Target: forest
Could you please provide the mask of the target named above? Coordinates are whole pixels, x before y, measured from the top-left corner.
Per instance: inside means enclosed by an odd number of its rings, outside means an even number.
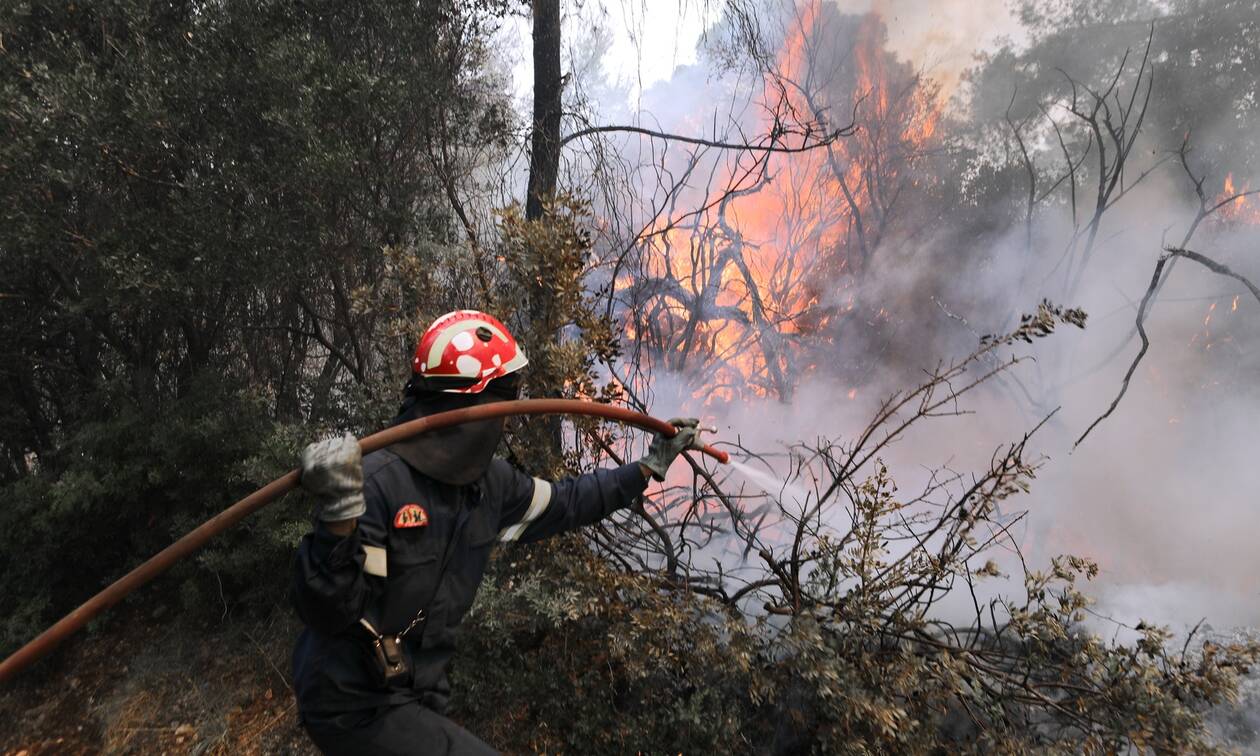
[[[612,404],[662,417],[699,416],[730,465],[689,452],[633,506],[594,525],[535,544],[498,546],[461,631],[449,717],[503,753],[1260,753],[1260,505],[1260,0],[599,0],[245,0],[6,0],[0,14],[0,656],[7,656],[120,576],[234,502],[293,468],[306,444],[344,432],[366,437],[395,417],[420,333],[443,312],[480,309],[507,323],[529,357],[521,395]],[[297,721],[290,656],[301,624],[289,601],[294,551],[312,525],[312,497],[297,491],[251,516],[92,622],[53,654],[0,686],[2,753],[317,753]],[[551,480],[636,459],[651,434],[586,417],[511,420],[497,454],[528,474]]]

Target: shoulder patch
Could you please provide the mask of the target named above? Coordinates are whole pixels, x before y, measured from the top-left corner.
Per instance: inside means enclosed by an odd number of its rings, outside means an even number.
[[[423,527],[429,525],[429,519],[428,514],[424,507],[417,503],[408,503],[399,509],[394,519],[394,528],[408,528]]]

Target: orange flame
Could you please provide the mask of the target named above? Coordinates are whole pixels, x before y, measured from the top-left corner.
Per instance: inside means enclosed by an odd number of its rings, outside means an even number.
[[[729,164],[719,191],[740,185],[737,195],[705,197],[704,206],[714,206],[691,227],[659,229],[651,236],[654,255],[649,256],[648,275],[676,280],[693,297],[708,303],[702,316],[673,310],[656,326],[665,334],[680,334],[671,356],[693,368],[698,360],[706,363],[698,396],[705,401],[728,401],[751,395],[787,399],[802,375],[812,369],[802,337],[815,337],[855,308],[854,295],[841,292],[866,271],[894,200],[906,183],[918,183],[909,168],[935,136],[943,105],[939,92],[911,75],[884,49],[885,33],[881,16],[872,12],[855,20],[851,54],[843,66],[828,45],[844,44],[824,21],[854,24],[852,17],[838,20],[834,7],[810,0],[801,8],[777,58],[777,76],[767,77],[766,91],[783,93],[785,107],[801,121],[816,121],[816,131],[833,132],[857,107],[857,132],[818,149],[765,156],[764,178],[741,186],[740,177],[749,169],[747,154]],[[769,115],[761,126],[768,133],[778,125]],[[838,68],[825,71],[830,53]],[[840,82],[827,86],[810,81]],[[888,317],[882,308],[875,319]]]
[[[1248,183],[1244,183],[1240,188],[1235,186],[1232,172],[1226,175],[1221,193],[1215,198],[1218,203],[1224,202],[1219,211],[1219,216],[1222,221],[1229,223],[1237,223],[1251,225],[1260,225],[1260,202],[1256,202],[1257,195],[1252,192]]]

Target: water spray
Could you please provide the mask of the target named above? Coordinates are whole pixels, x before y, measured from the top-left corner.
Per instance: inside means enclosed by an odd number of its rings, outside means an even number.
[[[801,505],[807,501],[809,492],[800,486],[783,479],[769,470],[757,468],[749,464],[733,461],[729,461],[730,466],[748,480],[753,483],[776,501],[787,501],[784,495],[790,495],[793,502]]]
[[[205,522],[92,597],[0,663],[0,684],[5,682],[49,653],[92,619],[206,544],[209,540],[233,526],[249,515],[299,486],[300,470],[294,469],[247,496]],[[363,454],[371,453],[424,432],[472,422],[510,416],[567,414],[601,417],[672,437],[678,430],[671,424],[645,414],[619,407],[578,400],[554,399],[531,399],[497,402],[444,412],[402,423],[361,439],[360,446]],[[729,462],[729,454],[705,445],[698,450],[725,465]]]

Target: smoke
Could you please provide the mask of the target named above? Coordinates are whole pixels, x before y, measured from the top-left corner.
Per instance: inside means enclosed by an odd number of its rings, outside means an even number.
[[[993,46],[1000,37],[1019,38],[1023,32],[1008,0],[948,0],[944,2],[923,3],[912,0],[844,0],[836,4],[845,12],[857,14],[874,13],[880,16],[889,28],[888,48],[901,59],[909,61],[942,84],[947,93],[954,91],[966,69],[973,64],[975,52]]]
[[[834,306],[847,301],[868,325],[840,330],[802,351],[789,400],[743,392],[733,401],[714,400],[694,371],[652,367],[649,403],[659,415],[698,414],[721,429],[717,435],[758,451],[781,451],[783,445],[825,438],[844,441],[865,427],[881,398],[917,383],[924,369],[972,351],[981,335],[1009,328],[1018,312],[1031,312],[1043,297],[1090,313],[1087,330],[1066,329],[1021,351],[1035,359],[965,402],[969,415],[931,420],[889,451],[887,462],[905,491],[934,469],[983,470],[996,446],[1017,439],[1058,407],[1030,447],[1046,458],[1030,494],[1011,502],[1029,512],[1019,532],[1022,547],[1034,567],[1059,552],[1093,557],[1102,568],[1093,590],[1097,613],[1133,625],[1139,618],[1186,628],[1204,617],[1219,626],[1260,624],[1260,499],[1260,305],[1240,284],[1187,261],[1178,261],[1147,323],[1151,346],[1119,408],[1077,448],[1073,443],[1114,398],[1138,346],[1133,320],[1162,248],[1182,236],[1196,208],[1187,178],[1171,160],[1108,210],[1094,255],[1078,289],[1066,285],[1061,257],[1075,229],[1064,199],[1038,207],[1030,237],[1019,221],[1020,178],[998,199],[957,194],[972,205],[959,211],[948,206],[924,232],[890,237],[860,277],[850,271],[832,275],[820,301]],[[915,3],[841,4],[845,10],[878,12],[890,28],[889,47],[931,74],[938,64],[942,78],[956,80],[964,62],[991,48],[993,36],[984,23],[995,11],[980,4],[939,4],[926,14]],[[761,125],[745,104],[758,83],[744,71],[724,72],[704,57],[643,93],[644,119],[680,134],[734,121],[749,134]],[[1190,246],[1260,281],[1257,227],[1208,220]],[[1028,137],[1038,159],[1048,166],[1057,158],[1052,134],[1045,129]],[[775,487],[774,474],[757,467],[734,475],[757,490]],[[1143,140],[1137,170],[1153,165],[1169,145]],[[701,204],[711,186],[700,181],[683,194],[679,206]],[[1005,125],[950,124],[945,129],[973,128],[998,140]],[[721,173],[727,156],[708,155],[706,177]],[[638,186],[644,203],[659,199],[661,189],[645,181]],[[943,172],[967,162],[943,159],[917,169]],[[768,172],[787,176],[795,156],[774,160]],[[787,236],[747,240],[772,248]],[[1214,175],[1204,190],[1215,197],[1222,177]],[[1005,11],[1002,32],[1021,35]],[[638,139],[620,143],[623,149],[643,150]],[[1202,123],[1204,133],[1223,133],[1216,123]],[[1177,91],[1157,90],[1156,98],[1178,98]],[[1116,36],[1118,50],[1133,42]],[[803,495],[786,484],[785,496]],[[957,175],[958,182],[985,180]]]
[[[1238,295],[1240,287],[1200,269],[1179,265],[1147,325],[1152,345],[1119,409],[1076,449],[1073,442],[1114,397],[1138,345],[1137,339],[1111,358],[1133,330],[1133,317],[1161,245],[1158,233],[1131,224],[1125,242],[1110,249],[1108,262],[1087,278],[1076,302],[1093,315],[1086,331],[1063,330],[1020,351],[1036,359],[1016,369],[1007,384],[990,386],[963,403],[969,415],[930,420],[885,456],[902,489],[916,491],[931,467],[983,471],[997,445],[1016,440],[1057,407],[1062,407],[1034,438],[1031,451],[1046,458],[1029,494],[1010,503],[1029,512],[1019,533],[1021,547],[1034,567],[1063,552],[1097,560],[1101,570],[1093,589],[1098,613],[1132,626],[1142,619],[1185,629],[1205,617],[1218,626],[1260,625],[1260,551],[1255,546],[1260,527],[1260,422],[1260,392],[1253,377],[1260,374],[1260,303]],[[916,383],[914,375],[875,366],[866,384],[856,387],[816,375],[805,380],[789,405],[770,399],[747,400],[733,406],[683,406],[676,410],[709,413],[725,435],[759,451],[817,439],[850,440],[867,424],[880,398]],[[1015,273],[998,267],[983,277],[936,278],[931,265],[884,273],[873,286],[881,299],[900,291],[923,291],[923,276],[932,276],[940,303],[958,302],[960,286],[968,289],[968,301],[999,300],[1014,284]],[[937,309],[938,323],[906,322],[900,331],[936,333],[929,347],[916,346],[923,367],[965,355],[977,343],[969,329]],[[838,362],[856,362],[876,358],[843,344],[836,346]],[[952,307],[949,312],[983,329],[987,312]],[[1220,257],[1255,278],[1260,272],[1255,259]],[[1147,204],[1142,211],[1167,214],[1185,208]],[[1200,248],[1229,248],[1228,234]],[[1205,329],[1205,314],[1214,302],[1218,313]],[[1016,256],[1018,241],[1009,239],[1006,254]]]
[[[1024,350],[1037,360],[1016,369],[1012,377],[1025,385],[1034,402],[1011,384],[987,389],[963,404],[972,415],[932,420],[888,453],[887,461],[906,491],[923,481],[923,466],[982,471],[996,445],[1017,439],[1056,406],[1062,408],[1033,439],[1032,450],[1047,457],[1030,494],[1011,503],[1029,511],[1020,546],[1034,566],[1064,552],[1095,558],[1101,567],[1094,591],[1100,613],[1132,626],[1140,619],[1186,627],[1206,617],[1219,626],[1260,625],[1260,551],[1255,546],[1260,527],[1260,467],[1256,463],[1260,442],[1260,392],[1249,376],[1259,375],[1260,303],[1239,298],[1236,310],[1231,310],[1238,287],[1184,265],[1166,288],[1148,327],[1152,346],[1120,408],[1075,450],[1074,441],[1111,400],[1137,347],[1136,339],[1116,357],[1107,359],[1132,330],[1134,308],[1117,306],[1139,301],[1160,242],[1135,231],[1126,245],[1115,247],[1116,261],[1088,279],[1078,302],[1097,316],[1085,332],[1062,331]],[[818,438],[851,439],[873,415],[874,403],[891,391],[912,386],[913,377],[876,370],[851,400],[851,388],[820,377],[805,382],[789,405],[765,399],[709,408],[727,433],[756,449]],[[1224,311],[1211,350],[1203,345],[1205,313],[1213,302]],[[915,270],[881,279],[880,289],[919,289]],[[955,337],[945,336],[923,362],[962,356]],[[1001,275],[969,284],[996,298],[1005,290]],[[984,314],[963,310],[955,314],[982,323]],[[863,360],[840,345],[840,360]],[[955,281],[948,281],[938,296],[945,302]],[[1238,269],[1246,269],[1246,260],[1233,260]],[[1081,375],[1099,363],[1104,368]],[[1252,276],[1260,275],[1252,259]]]

